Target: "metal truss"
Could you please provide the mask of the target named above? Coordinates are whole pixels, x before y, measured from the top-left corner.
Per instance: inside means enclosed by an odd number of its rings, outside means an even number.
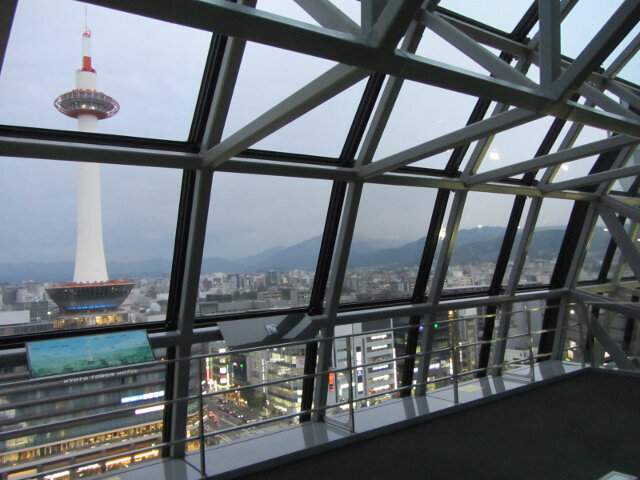
[[[362,20],[360,26],[328,0],[294,0],[318,23],[314,26],[260,10],[255,0],[235,3],[221,0],[86,0],[94,4],[214,33],[203,92],[194,119],[195,130],[189,142],[168,142],[0,126],[0,152],[4,156],[162,167],[185,170],[177,233],[169,313],[165,331],[154,334],[154,343],[168,347],[170,359],[189,359],[193,342],[219,337],[219,332],[199,326],[195,309],[213,176],[219,171],[325,179],[334,181],[324,232],[309,315],[324,338],[333,338],[335,326],[397,315],[409,316],[416,330],[408,335],[409,354],[430,350],[437,311],[483,306],[490,315],[509,310],[513,303],[535,298],[557,303],[558,295],[573,295],[587,303],[607,302],[607,307],[638,319],[638,307],[614,300],[621,287],[624,263],[640,280],[640,257],[636,241],[640,211],[637,187],[614,193],[613,186],[618,179],[637,179],[640,168],[633,160],[640,137],[640,86],[618,76],[640,48],[640,37],[631,40],[606,69],[600,68],[640,20],[640,0],[625,0],[574,60],[561,55],[560,25],[579,0],[535,1],[514,30],[506,33],[439,7],[437,1],[409,0],[399,1],[362,0]],[[412,298],[380,309],[341,310],[340,297],[364,184],[377,183],[436,189],[438,194],[431,220],[418,218],[428,233]],[[515,201],[491,287],[475,299],[443,299],[441,294],[468,192],[491,192]],[[222,134],[247,41],[334,61],[338,64],[222,140]],[[466,125],[435,138],[426,135],[423,143],[374,161],[376,151],[405,80],[477,97],[477,104]],[[273,160],[263,158],[250,147],[366,78],[367,84],[339,158],[322,160],[272,151]],[[540,210],[545,198],[562,198],[575,204],[550,285],[538,293],[522,293],[517,289]],[[555,120],[534,158],[514,159],[506,166],[477,173],[494,135],[550,115]],[[599,217],[604,221],[614,241],[600,284],[610,283],[609,297],[584,290],[577,280]],[[425,30],[430,30],[490,73],[483,75],[415,54]],[[309,342],[304,374],[328,371],[331,359],[331,342]],[[165,414],[166,438],[185,439],[187,404],[176,402]],[[597,155],[598,159],[590,174],[566,181],[553,182],[562,163]],[[181,361],[168,373],[167,390],[175,398],[188,398],[189,362]],[[327,403],[327,377],[304,383],[303,404],[320,410]],[[3,59],[17,2],[13,0],[0,5],[0,66]],[[440,170],[411,168],[412,164],[453,149],[447,168]],[[574,147],[583,125],[609,131],[609,138]],[[419,359],[417,378],[413,378],[413,364],[405,369],[404,384],[426,382],[430,359],[423,355]],[[493,323],[486,323],[482,341],[505,337],[510,325],[504,320],[495,333]],[[540,352],[552,354],[561,340],[542,334]],[[542,328],[551,330],[565,320],[549,313]],[[505,343],[495,344],[493,364],[502,364]],[[620,263],[613,267],[613,282],[606,282],[616,248],[622,253]],[[423,317],[428,321],[420,346],[417,339],[417,325]],[[531,64],[540,67],[539,83],[526,74]],[[447,234],[436,257],[437,238],[444,223]],[[489,367],[489,349],[483,349],[480,367]],[[177,458],[184,455],[184,443],[167,453]],[[473,142],[477,143],[466,164],[462,163]],[[505,276],[508,259],[514,260],[509,278]],[[515,233],[523,214],[526,221],[519,235]],[[433,271],[433,283],[427,293],[427,281]],[[538,22],[537,34],[527,37]],[[525,199],[531,200],[525,214]]]

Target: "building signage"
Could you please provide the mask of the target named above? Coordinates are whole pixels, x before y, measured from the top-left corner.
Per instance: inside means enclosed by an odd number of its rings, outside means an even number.
[[[27,342],[27,351],[30,371],[32,377],[39,377],[102,368],[122,366],[152,361],[155,359],[145,331],[131,331],[69,338],[34,342]],[[98,380],[112,376],[116,376],[119,372],[107,372],[85,376],[76,381]]]

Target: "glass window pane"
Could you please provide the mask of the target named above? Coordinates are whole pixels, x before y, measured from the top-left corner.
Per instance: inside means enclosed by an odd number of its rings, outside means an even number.
[[[283,1],[275,2],[267,0],[259,0],[256,5],[256,9],[283,16],[295,20],[315,25],[319,24],[309,15],[308,15],[304,9],[292,1]]]
[[[618,75],[621,78],[632,82],[637,80],[640,76],[640,57],[637,53],[620,71]]]
[[[463,0],[442,0],[439,4],[439,6],[449,9],[490,26],[500,29],[506,32],[511,32],[532,3],[528,0],[494,0],[490,2],[482,2]]]
[[[331,0],[331,2],[350,18],[360,26],[361,20],[361,9],[360,2],[354,2],[350,0]]]
[[[306,345],[297,345],[248,351],[232,348],[223,341],[195,345],[194,350],[201,358],[191,362],[192,394],[197,394],[197,383],[202,385],[204,419],[202,425],[198,420],[199,403],[197,399],[190,402],[187,428],[189,437],[196,438],[204,433],[206,446],[219,445],[277,431],[300,422],[297,414],[301,413],[302,379],[288,379],[303,376]],[[194,440],[189,447],[190,451],[197,450],[198,444]]]
[[[223,133],[223,139],[234,133],[260,115],[264,113],[319,76],[327,71],[336,64],[330,61],[247,41]]]
[[[215,173],[205,241],[200,286],[200,299],[196,311],[202,315],[220,313],[306,306],[309,301],[331,188],[331,182],[320,180],[226,173]]]
[[[483,160],[478,169],[478,173],[525,161],[533,158],[538,150],[554,119],[551,117],[544,117],[534,121],[499,133],[495,135],[487,152]]]
[[[608,132],[604,130],[589,126],[583,126],[578,137],[572,146],[578,146],[594,142],[608,138]]]
[[[519,285],[536,284],[548,285],[550,281],[573,205],[573,201],[549,198],[544,198],[528,250],[526,260],[520,278]]]
[[[0,218],[4,227],[0,231],[0,283],[8,282],[3,286],[2,314],[8,316],[2,325],[20,325],[12,334],[22,330],[33,331],[146,321],[161,321],[165,318],[182,171],[116,165],[78,164],[67,162],[10,158],[0,158]],[[88,166],[97,170],[97,182],[81,176],[81,168]],[[87,194],[87,184],[98,190],[98,197]],[[84,239],[78,249],[77,236],[81,231]],[[80,284],[87,288],[73,291]]]
[[[367,81],[365,79],[302,116],[252,146],[251,148],[281,151],[311,155],[326,156],[336,158],[340,155]]]
[[[449,264],[446,282],[446,289],[453,293],[454,289],[472,287],[486,290],[491,282],[504,237],[505,231],[513,205],[513,196],[476,192],[470,192],[467,196],[454,249]]]
[[[622,0],[611,0],[604,2],[597,0],[580,0],[573,8],[561,24],[561,50],[563,54],[575,59],[597,33],[603,25],[611,16],[622,3]]]
[[[636,24],[636,25],[617,46],[603,63],[603,66],[606,68],[610,66],[628,46],[637,36],[640,32],[640,24]]]
[[[600,220],[596,226],[584,261],[581,270],[579,278],[580,281],[596,280],[599,275],[604,257],[612,237],[608,232],[608,230]]]
[[[435,198],[437,192],[432,189],[415,187],[411,188],[386,185],[366,184],[363,189],[342,292],[341,302],[363,301],[390,298],[406,297],[412,295],[418,266],[422,253]]]
[[[577,160],[561,164],[551,183],[555,183],[582,177],[587,176],[594,164],[597,160],[599,156],[590,156],[592,157],[587,157]]]
[[[427,59],[434,60],[453,66],[484,75],[488,75],[490,72],[461,51],[431,30],[425,29],[415,54]]]
[[[397,153],[463,127],[476,103],[477,98],[410,81],[405,81],[399,94],[385,130],[380,140],[379,146],[374,156],[375,160]],[[420,162],[419,166],[426,167],[438,168],[437,163],[433,165],[428,158]]]
[[[97,73],[97,89],[118,102],[121,108],[114,117],[99,122],[98,131],[104,133],[178,140],[187,140],[211,38],[210,33],[95,6],[89,4],[87,25],[90,31],[91,66]],[[0,103],[0,123],[4,124],[76,131],[78,121],[55,110],[53,102],[59,95],[83,86],[76,86],[76,70],[82,67],[85,4],[69,1],[21,0],[18,5],[0,77],[0,95],[13,101]]]
[[[407,319],[386,318],[369,322],[338,326],[335,333],[337,337],[333,345],[327,397],[328,413],[335,419],[344,423],[348,422],[349,399],[353,399],[353,408],[357,409],[376,405],[398,397],[397,390],[402,373],[403,360],[398,361],[394,359],[400,355],[396,349],[405,350],[406,346]]]

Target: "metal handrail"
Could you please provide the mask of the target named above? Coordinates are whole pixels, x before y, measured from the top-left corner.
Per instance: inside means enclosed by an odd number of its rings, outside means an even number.
[[[486,344],[490,345],[516,338],[530,337],[547,332],[563,330],[580,325],[580,322],[565,324],[552,329],[531,330],[530,322],[526,333],[496,337],[486,341],[460,342],[455,336],[450,338],[448,347],[432,349],[428,352],[419,352],[413,355],[406,355],[354,365],[351,361],[352,350],[349,343],[354,337],[371,336],[381,333],[407,331],[414,331],[420,325],[403,325],[356,333],[313,339],[312,342],[332,342],[344,339],[347,343],[347,365],[343,367],[334,366],[325,371],[319,371],[247,385],[232,387],[216,392],[204,392],[200,385],[195,393],[176,399],[151,399],[147,403],[119,408],[105,412],[0,433],[0,440],[28,435],[74,424],[74,422],[105,419],[114,413],[130,413],[144,406],[157,405],[169,406],[182,402],[198,402],[200,418],[198,422],[199,435],[162,443],[152,448],[160,448],[186,442],[199,441],[201,463],[200,470],[205,471],[205,440],[223,434],[288,420],[315,413],[321,413],[347,406],[348,423],[342,426],[349,431],[355,431],[356,402],[367,402],[380,397],[394,397],[405,391],[412,391],[417,387],[444,383],[454,391],[454,403],[458,403],[458,380],[479,374],[497,366],[503,368],[511,365],[528,363],[533,367],[535,361],[545,355],[534,355],[531,347],[529,358],[511,362],[507,361],[489,367],[463,370],[458,363],[458,352],[465,349],[476,348]],[[348,399],[298,412],[276,416],[245,424],[205,433],[203,423],[203,401],[207,398],[257,388],[262,388],[300,381],[310,378],[316,379],[330,374],[345,374],[349,377]],[[365,369],[378,365],[388,364],[395,365],[399,362],[449,351],[453,371],[451,375],[435,378],[430,376],[423,382],[417,382],[387,390],[354,397],[354,374],[356,369]],[[151,366],[153,370],[178,362],[196,362],[198,370],[198,377],[202,383],[201,360],[236,354],[307,345],[309,340],[270,345],[194,355],[189,357],[169,360],[160,360],[122,367],[115,367],[58,375],[52,377],[23,380],[11,385],[45,385],[50,382],[74,378],[83,375],[98,382],[104,374],[133,370],[129,375],[139,374],[134,368]],[[541,311],[560,306],[553,306],[483,315],[465,316],[438,320],[439,323],[450,327],[464,322],[534,311]],[[101,457],[100,461],[120,457],[122,453],[116,455]],[[580,350],[580,345],[561,350]],[[130,452],[147,451],[149,447]],[[72,468],[79,468],[82,464],[74,464]],[[50,472],[42,472],[37,475],[44,475]],[[449,328],[454,333],[457,328]]]

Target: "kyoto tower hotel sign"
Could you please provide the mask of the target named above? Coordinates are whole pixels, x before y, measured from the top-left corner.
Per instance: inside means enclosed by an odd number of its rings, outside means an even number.
[[[107,271],[103,244],[99,164],[83,162],[78,164],[78,207],[76,256],[73,282],[54,286],[47,289],[47,293],[63,312],[74,313],[115,309],[124,301],[133,286],[131,281],[109,281]],[[76,89],[56,97],[54,104],[57,110],[65,115],[77,119],[78,130],[85,132],[97,132],[98,120],[110,118],[120,110],[118,102],[104,93],[97,91],[97,75],[91,64],[91,32],[85,27],[82,38],[82,68],[76,71]]]

